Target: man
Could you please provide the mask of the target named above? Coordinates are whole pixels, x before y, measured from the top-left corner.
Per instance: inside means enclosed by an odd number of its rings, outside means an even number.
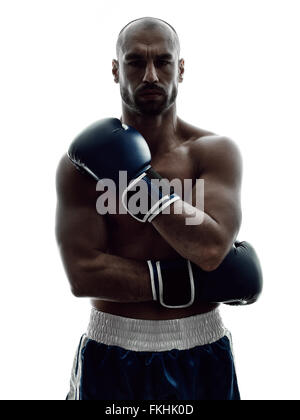
[[[240,398],[230,344],[230,335],[223,325],[216,303],[230,300],[222,296],[214,299],[213,293],[226,293],[233,278],[241,278],[225,271],[236,264],[226,263],[227,254],[236,259],[236,249],[230,251],[236,239],[241,223],[240,195],[242,170],[241,156],[235,143],[230,139],[193,126],[179,118],[176,113],[177,85],[183,81],[184,60],[179,58],[180,48],[177,34],[169,24],[157,18],[141,18],[129,23],[120,33],[117,44],[117,58],[111,63],[114,82],[119,83],[122,100],[122,120],[112,119],[98,123],[85,131],[72,144],[67,155],[62,158],[57,171],[57,188],[58,200],[56,234],[66,272],[75,296],[91,298],[92,310],[88,331],[82,336],[73,366],[69,400],[134,399],[155,399],[236,400]],[[192,180],[189,203],[176,194],[164,195],[157,194],[156,213],[151,209],[138,217],[129,209],[130,186],[123,193],[122,204],[127,211],[101,215],[95,206],[99,196],[94,179],[115,178],[123,164],[132,171],[131,179],[155,178]],[[204,179],[204,210],[195,204],[197,192],[196,179]],[[213,279],[206,286],[199,281],[196,272]],[[191,214],[202,223],[186,224]],[[132,170],[130,159],[139,164]],[[139,157],[133,154],[142,146]],[[130,154],[125,150],[129,141]],[[168,261],[180,261],[175,266]],[[149,172],[150,163],[155,172]],[[117,144],[113,151],[108,149]]]

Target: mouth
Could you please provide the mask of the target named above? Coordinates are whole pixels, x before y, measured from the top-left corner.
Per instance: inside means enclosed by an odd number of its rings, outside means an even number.
[[[140,93],[140,96],[148,98],[154,98],[162,96],[162,93],[160,91],[152,90],[147,90],[149,91],[144,91]]]

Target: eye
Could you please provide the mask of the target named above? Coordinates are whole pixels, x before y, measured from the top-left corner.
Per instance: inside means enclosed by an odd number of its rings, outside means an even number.
[[[169,64],[171,64],[171,63],[170,61],[162,60],[158,60],[156,63],[157,66],[165,66]]]
[[[139,60],[135,61],[132,61],[128,63],[130,65],[128,66],[137,67],[142,67],[146,64],[143,61]]]

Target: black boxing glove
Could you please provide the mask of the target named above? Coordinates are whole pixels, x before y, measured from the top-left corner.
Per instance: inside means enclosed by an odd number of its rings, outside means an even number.
[[[149,260],[148,265],[150,274],[153,296],[153,300],[157,301],[163,306],[169,308],[183,308],[191,306],[195,302],[224,303],[230,305],[248,305],[256,302],[262,291],[263,282],[261,266],[259,260],[255,251],[249,243],[245,242],[236,242],[219,267],[215,271],[206,272],[190,261],[184,258],[180,259],[157,261]]]
[[[122,203],[129,214],[139,222],[150,222],[165,209],[180,198],[169,185],[151,166],[151,154],[147,143],[143,136],[134,128],[121,123],[118,118],[107,118],[96,122],[87,128],[74,139],[68,150],[68,155],[73,164],[80,170],[87,173],[97,180],[110,179],[114,181],[116,185],[120,190],[120,171],[125,172],[127,176],[125,188],[122,194]]]

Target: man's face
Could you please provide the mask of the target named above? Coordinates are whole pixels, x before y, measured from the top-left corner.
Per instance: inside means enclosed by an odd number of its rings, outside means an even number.
[[[115,80],[120,83],[120,92],[123,101],[131,111],[135,112],[141,115],[159,115],[169,108],[175,102],[178,91],[178,82],[181,81],[181,76],[183,72],[183,60],[178,61],[177,52],[174,45],[170,40],[170,34],[167,30],[159,29],[148,31],[143,30],[135,31],[127,36],[120,52],[119,62],[112,62],[115,66]]]

